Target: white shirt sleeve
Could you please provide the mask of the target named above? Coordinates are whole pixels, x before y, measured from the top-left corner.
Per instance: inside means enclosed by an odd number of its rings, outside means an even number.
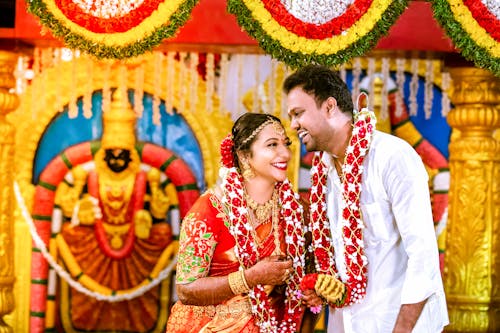
[[[416,152],[409,146],[402,145],[389,161],[385,173],[385,186],[396,224],[401,236],[402,242],[408,258],[407,269],[401,295],[401,304],[409,304],[421,302],[440,290],[442,284],[439,268],[439,257],[433,221],[428,182],[428,176],[422,161]]]

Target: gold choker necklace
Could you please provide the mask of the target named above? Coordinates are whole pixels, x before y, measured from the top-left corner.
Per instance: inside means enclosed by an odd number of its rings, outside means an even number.
[[[271,199],[264,203],[260,204],[255,201],[245,192],[245,198],[247,202],[248,207],[253,210],[253,212],[258,222],[258,225],[268,222],[270,216],[273,208],[276,203],[277,205],[277,194],[275,190],[271,198]]]

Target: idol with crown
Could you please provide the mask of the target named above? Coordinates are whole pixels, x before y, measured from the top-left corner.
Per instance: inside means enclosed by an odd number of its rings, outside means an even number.
[[[113,95],[110,109],[103,112],[103,133],[101,142],[95,153],[93,163],[75,166],[72,170],[73,182],[70,186],[64,182],[59,185],[56,194],[56,205],[60,206],[65,220],[57,243],[66,267],[78,266],[82,272],[78,279],[92,280],[90,291],[96,293],[93,297],[72,288],[67,294],[67,298],[61,300],[61,304],[68,309],[69,313],[60,312],[63,325],[72,327],[72,331],[105,331],[152,332],[159,324],[158,317],[166,315],[159,305],[165,292],[158,287],[146,288],[153,270],[159,271],[160,257],[172,239],[171,229],[165,218],[172,199],[161,185],[159,169],[151,168],[146,172],[142,170],[140,157],[136,148],[135,130],[136,116],[128,102],[125,92],[117,89]],[[130,294],[130,299],[113,302],[99,300],[99,292],[109,288],[115,293]]]

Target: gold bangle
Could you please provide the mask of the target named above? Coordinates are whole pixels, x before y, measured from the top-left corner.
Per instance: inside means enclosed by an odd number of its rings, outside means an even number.
[[[245,287],[246,288],[246,292],[249,292],[251,289],[248,284],[246,280],[245,274],[243,269],[241,270],[239,270],[241,276],[241,280],[242,280]]]
[[[229,286],[232,292],[236,295],[246,293],[250,290],[247,285],[246,282],[239,271],[235,271],[237,272],[229,273],[228,278]]]

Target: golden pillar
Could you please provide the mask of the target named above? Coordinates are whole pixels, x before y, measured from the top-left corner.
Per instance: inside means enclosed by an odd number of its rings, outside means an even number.
[[[493,137],[493,133],[500,125],[500,80],[484,69],[464,67],[449,70],[453,80],[452,101],[454,105],[447,118],[449,124],[461,133],[452,139],[449,146],[450,156],[450,166],[449,217],[448,221],[444,275],[444,282],[450,319],[450,325],[446,328],[446,332],[498,332],[500,327],[500,143]]]
[[[13,332],[12,328],[6,324],[3,317],[13,311],[15,306],[13,292],[13,288],[15,280],[14,269],[14,198],[13,194],[14,160],[14,143],[15,129],[6,119],[6,115],[17,108],[19,101],[18,97],[10,91],[15,88],[15,81],[14,72],[17,60],[17,54],[12,52],[0,51],[0,333],[9,332]]]

